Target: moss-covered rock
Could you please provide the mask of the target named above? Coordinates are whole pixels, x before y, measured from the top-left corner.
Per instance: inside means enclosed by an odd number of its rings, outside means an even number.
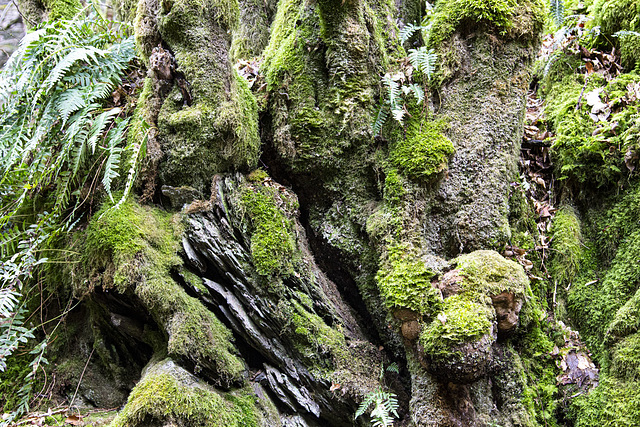
[[[87,279],[76,285],[76,293],[87,294],[98,284],[105,289],[113,289],[122,294],[133,294],[149,312],[166,334],[166,348],[156,348],[156,351],[167,351],[169,355],[180,359],[196,371],[209,378],[212,382],[226,386],[239,381],[245,368],[241,359],[237,357],[231,333],[199,300],[190,296],[171,277],[171,269],[180,266],[182,262],[178,255],[181,227],[179,218],[152,208],[143,207],[129,200],[116,209],[106,205],[97,213],[87,228],[85,245],[86,269],[81,276]]]
[[[517,38],[534,39],[541,30],[544,24],[544,3],[538,0],[519,2],[512,0],[489,1],[485,0],[457,0],[448,2],[437,2],[433,22],[433,27],[430,44],[434,46],[438,46],[455,32],[461,30],[466,31],[467,28],[477,28],[478,24],[507,38]]]
[[[463,255],[454,260],[455,269],[445,274],[437,285],[445,298],[441,312],[421,331],[419,342],[430,369],[434,374],[461,382],[469,382],[474,381],[488,374],[493,362],[492,346],[496,341],[503,317],[508,318],[512,310],[515,317],[514,322],[516,324],[525,295],[530,295],[528,280],[521,266],[504,258],[494,251],[477,251],[472,253]],[[494,306],[498,301],[498,296],[506,298],[510,296],[513,304],[503,307]]]
[[[112,427],[129,427],[153,425],[162,425],[193,426],[220,427],[224,426],[253,427],[264,425],[255,406],[255,396],[240,396],[220,393],[169,359],[153,363],[145,369],[141,380],[130,394],[127,404],[110,425]]]

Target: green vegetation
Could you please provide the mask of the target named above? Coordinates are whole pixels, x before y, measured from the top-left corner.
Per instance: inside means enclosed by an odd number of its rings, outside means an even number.
[[[408,126],[406,138],[397,140],[390,146],[389,159],[392,164],[411,178],[420,181],[429,181],[436,177],[447,168],[448,161],[455,150],[453,145],[449,139],[441,133],[443,125],[437,122],[423,121],[418,122],[412,121]]]
[[[187,361],[216,381],[226,385],[239,381],[244,370],[244,363],[236,355],[231,332],[199,300],[188,295],[185,290],[171,278],[170,269],[180,266],[182,262],[177,254],[180,242],[181,226],[177,217],[156,209],[141,206],[132,201],[127,201],[117,209],[111,209],[107,204],[94,216],[84,234],[85,240],[83,253],[85,257],[84,270],[76,273],[76,277],[87,278],[82,282],[76,284],[76,293],[80,295],[89,291],[98,283],[104,288],[115,288],[122,293],[133,291],[146,307],[168,336],[167,349],[155,348],[156,351],[166,351],[171,355]],[[149,342],[154,348],[158,343]]]
[[[455,295],[445,299],[441,314],[446,319],[444,322],[438,319],[434,320],[423,331],[420,336],[420,343],[427,354],[434,358],[443,358],[456,357],[457,353],[452,354],[452,349],[459,344],[473,340],[481,337],[489,332],[495,315],[492,308],[486,305],[468,300],[464,295]]]
[[[430,316],[439,310],[442,303],[441,297],[431,284],[434,273],[428,270],[422,260],[411,251],[407,244],[399,244],[388,247],[388,258],[383,264],[376,277],[378,288],[387,306],[392,309],[407,308],[420,314]]]
[[[261,181],[261,177],[265,178],[266,174],[261,171],[256,171],[249,176],[249,182],[242,192],[241,199],[243,208],[246,212],[253,227],[251,235],[251,252],[256,269],[259,274],[264,276],[283,275],[291,274],[297,251],[297,245],[293,230],[293,223],[285,214],[294,212],[297,208],[297,201],[286,200],[287,195],[280,192],[275,188]],[[284,206],[285,211],[279,206]]]
[[[122,427],[146,425],[152,422],[165,422],[169,421],[183,425],[196,425],[206,427],[258,427],[258,419],[252,397],[246,396],[221,395],[202,383],[195,382],[193,378],[187,378],[190,374],[176,369],[170,373],[152,367],[132,391],[124,408],[110,426],[115,427]]]
[[[433,19],[433,26],[429,44],[431,46],[437,47],[451,36],[457,30],[471,24],[481,24],[495,31],[502,36],[512,38],[529,37],[540,32],[544,23],[544,3],[539,0],[530,0],[519,2],[512,0],[501,0],[497,1],[483,0],[455,0],[446,2],[437,2]]]

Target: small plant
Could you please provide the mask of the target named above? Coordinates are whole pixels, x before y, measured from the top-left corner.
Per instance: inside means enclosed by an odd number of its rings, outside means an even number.
[[[424,108],[428,109],[428,85],[435,71],[437,56],[433,49],[428,49],[425,45],[417,48],[410,48],[402,71],[394,74],[386,73],[382,80],[387,96],[379,111],[373,126],[374,135],[378,135],[381,131],[384,124],[390,115],[401,125],[405,116],[408,112],[405,96],[413,96],[418,105],[422,104]],[[432,6],[426,1],[427,13],[424,18],[421,25],[407,24],[400,33],[400,40],[403,45],[416,31],[421,31],[421,35],[424,42],[428,40],[431,27],[430,20],[432,12]],[[422,80],[423,87],[413,81],[415,71]]]
[[[397,400],[397,396],[391,392],[385,391],[381,385],[375,390],[367,394],[364,401],[360,405],[355,414],[355,419],[367,412],[369,408],[373,406],[373,408],[369,414],[371,421],[373,427],[386,427],[393,426],[394,419],[399,417],[397,410],[399,406]],[[398,373],[398,365],[394,362],[387,367],[387,371]],[[382,383],[384,376],[384,369],[382,364],[380,370],[380,382]]]

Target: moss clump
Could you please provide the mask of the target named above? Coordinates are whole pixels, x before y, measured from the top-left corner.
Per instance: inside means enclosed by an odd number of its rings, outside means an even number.
[[[553,237],[552,246],[554,250],[549,267],[549,271],[556,281],[564,286],[569,285],[578,274],[583,253],[583,248],[581,228],[580,222],[573,207],[564,204],[557,212],[552,224],[552,228]]]
[[[640,27],[640,22],[637,17],[640,16],[640,2],[636,0],[596,0],[593,5],[592,14],[594,18],[594,26],[599,26],[602,34],[610,36],[619,31],[626,30],[637,31]]]
[[[176,378],[172,373],[155,370],[146,374],[132,391],[124,408],[112,423],[110,427],[129,427],[153,424],[157,422],[170,422],[180,425],[188,425],[208,427],[258,427],[256,409],[250,399],[233,396],[226,398],[201,383],[194,382],[196,378]],[[186,372],[178,371],[182,375],[187,376]]]
[[[293,234],[293,223],[283,212],[279,205],[285,204],[284,197],[272,187],[257,182],[253,184],[248,184],[241,194],[241,203],[251,221],[253,230],[251,236],[251,252],[257,273],[264,276],[281,275],[290,275],[293,271],[293,264],[297,251],[296,240]],[[293,210],[297,209],[297,202],[292,206]],[[258,180],[255,175],[249,179]]]
[[[423,315],[431,315],[439,310],[442,304],[442,298],[431,284],[431,280],[435,274],[426,267],[424,262],[405,244],[398,244],[387,248],[387,258],[376,276],[378,288],[388,307],[393,309],[398,308],[407,308]]]
[[[446,2],[437,2],[433,22],[433,28],[429,44],[433,46],[438,46],[447,39],[460,27],[466,25],[482,24],[496,31],[500,35],[513,38],[522,37],[532,38],[540,32],[544,24],[544,3],[538,0],[519,2],[515,0],[501,0],[497,1],[483,0],[455,0]]]
[[[82,3],[78,0],[45,0],[41,3],[43,3],[45,7],[48,12],[48,20],[53,21],[63,19],[71,19],[83,8]]]
[[[513,293],[518,296],[524,297],[528,286],[528,279],[522,267],[515,262],[506,259],[494,251],[480,250],[468,254],[462,255],[455,259],[456,268],[464,279],[462,283],[462,287],[465,292],[479,296],[490,295],[495,295],[505,292]]]
[[[168,336],[167,350],[169,354],[181,358],[198,370],[202,370],[211,381],[227,385],[239,380],[244,370],[244,363],[235,354],[232,333],[197,299],[189,296],[171,277],[171,270],[180,266],[182,262],[177,253],[180,246],[181,227],[179,218],[156,209],[141,206],[131,200],[116,208],[106,205],[95,215],[85,233],[86,237],[84,248],[86,271],[77,274],[88,279],[76,286],[76,293],[88,292],[87,287],[99,283],[105,288],[115,287],[121,293],[133,291]]]
[[[444,320],[436,319],[432,321],[428,327],[424,329],[420,335],[420,343],[426,353],[435,358],[448,357],[452,356],[452,348],[459,344],[473,340],[487,334],[490,330],[495,313],[489,306],[468,300],[464,295],[455,295],[445,299],[440,316],[444,315]]]
[[[596,388],[587,395],[578,396],[573,403],[576,417],[575,427],[623,427],[640,425],[640,394],[638,390],[640,382],[634,381],[625,381],[610,377],[603,377]]]
[[[421,181],[429,181],[445,170],[449,159],[455,150],[451,141],[441,133],[443,125],[438,122],[423,121],[422,123],[413,123],[408,126],[407,137],[399,140],[391,145],[389,156],[390,162],[410,178]]]

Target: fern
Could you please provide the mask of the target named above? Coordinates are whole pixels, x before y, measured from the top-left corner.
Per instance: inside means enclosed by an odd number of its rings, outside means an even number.
[[[550,0],[550,13],[553,21],[557,28],[561,28],[563,26],[565,17],[565,9],[563,0]]]
[[[77,222],[75,213],[82,203],[77,197],[78,191],[86,182],[101,182],[105,192],[111,199],[115,180],[125,171],[123,199],[130,192],[145,150],[146,141],[125,141],[129,121],[122,109],[105,106],[105,101],[121,81],[135,56],[135,45],[126,25],[108,21],[88,9],[69,21],[60,20],[47,24],[27,35],[0,72],[0,371],[5,371],[10,356],[19,349],[24,350],[36,336],[34,326],[24,324],[27,312],[23,295],[28,294],[34,269],[48,261],[38,255],[57,234],[70,231]],[[29,373],[18,391],[19,406],[0,426],[4,426],[29,409],[29,400],[37,369],[48,362],[45,357],[47,342],[43,341],[32,349],[33,359]],[[34,222],[19,222],[18,212],[38,196],[46,202],[41,211],[33,212]],[[129,153],[126,165],[122,160],[124,151]]]
[[[393,393],[387,392],[381,387],[367,394],[359,406],[355,414],[354,419],[356,419],[364,414],[373,404],[373,408],[369,414],[372,422],[372,426],[377,427],[384,427],[393,426],[394,418],[399,417],[397,410],[399,406],[397,400],[397,396]],[[399,373],[398,365],[394,362],[386,368],[386,371]],[[384,366],[381,364],[380,369],[379,380],[382,382],[384,378]]]
[[[432,48],[428,50],[426,46],[422,46],[417,49],[410,49],[408,58],[411,64],[417,72],[421,72],[426,77],[428,81],[432,78],[434,72],[437,59],[437,55]]]

